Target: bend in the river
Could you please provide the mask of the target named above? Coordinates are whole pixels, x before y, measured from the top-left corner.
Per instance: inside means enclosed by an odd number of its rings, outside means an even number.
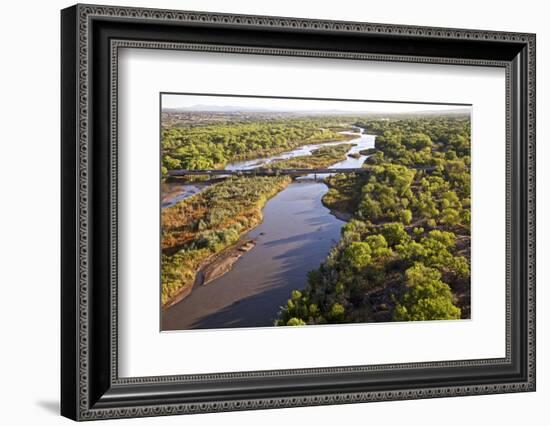
[[[189,296],[162,313],[162,330],[172,330],[269,326],[273,324],[281,305],[285,303],[292,290],[304,288],[308,271],[317,268],[340,237],[340,230],[343,222],[331,214],[321,201],[328,188],[323,182],[309,179],[298,179],[266,203],[263,212],[263,222],[245,235],[244,239],[254,239],[257,243],[254,249],[246,253],[235,263],[230,271],[206,285],[196,287]],[[247,168],[258,167],[276,159],[308,154],[324,144],[307,145],[286,153],[266,159],[254,160],[239,163],[238,167]],[[354,144],[347,154],[352,154],[374,146],[375,136],[361,133],[358,138],[349,141],[328,143],[333,144],[350,143]],[[330,167],[336,168],[360,168],[367,157],[362,155],[357,158],[348,157]],[[227,168],[238,166],[235,162]]]

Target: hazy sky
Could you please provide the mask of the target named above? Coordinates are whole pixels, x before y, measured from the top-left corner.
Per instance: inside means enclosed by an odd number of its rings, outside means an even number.
[[[248,110],[252,109],[269,110],[276,112],[285,111],[326,111],[335,110],[344,112],[363,113],[403,113],[425,111],[443,111],[463,109],[468,112],[469,106],[452,104],[448,105],[386,102],[346,101],[288,99],[221,96],[206,96],[171,94],[162,94],[162,109],[177,108],[192,109],[198,106],[202,109],[215,110],[219,107],[220,110],[240,109]]]

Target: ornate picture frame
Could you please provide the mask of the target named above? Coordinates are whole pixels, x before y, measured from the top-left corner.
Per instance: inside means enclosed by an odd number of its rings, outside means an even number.
[[[86,420],[272,408],[516,392],[535,391],[535,34],[378,24],[87,5],[77,5],[61,11],[62,87],[61,153],[62,167],[62,230],[61,335],[62,339],[61,414],[75,420]],[[501,358],[385,364],[140,377],[119,377],[118,337],[118,217],[117,130],[118,53],[120,48],[203,51],[263,55],[499,67],[506,71],[506,231],[506,356]]]

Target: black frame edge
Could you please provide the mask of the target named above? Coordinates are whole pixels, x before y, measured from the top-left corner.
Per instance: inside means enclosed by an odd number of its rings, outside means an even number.
[[[303,386],[294,382],[286,387],[280,376],[271,380],[251,381],[231,395],[223,393],[224,383],[213,381],[183,385],[175,379],[173,383],[111,383],[109,350],[110,344],[107,324],[109,292],[105,290],[108,261],[102,248],[108,242],[102,230],[108,230],[108,218],[102,210],[110,201],[104,189],[109,189],[109,157],[106,148],[90,141],[89,157],[95,163],[89,173],[90,213],[89,232],[90,287],[86,310],[89,342],[88,365],[79,365],[79,328],[84,323],[79,313],[79,279],[77,238],[79,230],[79,124],[78,119],[83,113],[78,110],[79,84],[79,19],[84,7],[103,8],[95,5],[76,5],[62,11],[61,106],[62,214],[62,265],[61,314],[62,328],[61,351],[61,414],[74,420],[121,417],[131,417],[185,413],[330,404],[367,401],[363,399],[307,399],[304,395],[324,395],[309,386],[315,381],[327,383],[321,375],[304,378]],[[530,94],[528,79],[534,84],[534,76],[530,77],[529,61],[534,63],[534,34],[518,34],[528,40],[507,43],[506,52],[516,52],[515,59],[510,61],[513,91],[511,95],[512,123],[512,209],[512,267],[517,284],[513,294],[513,322],[512,363],[501,370],[501,376],[487,373],[485,378],[475,379],[475,368],[465,369],[465,376],[438,381],[438,374],[413,380],[413,396],[374,397],[366,400],[426,398],[502,392],[535,390],[534,364],[529,366],[528,351],[531,342],[528,327],[530,305],[528,288],[530,262],[528,249],[535,242],[527,220],[532,218],[534,230],[534,211],[529,210],[529,202],[534,201],[534,195],[527,194],[531,180],[530,167],[534,174],[534,148],[530,149],[529,115],[535,113],[534,94]],[[103,75],[99,80],[90,79],[90,132],[102,139],[108,133],[104,97],[110,86]],[[90,28],[89,53],[90,62],[108,69],[97,46],[104,43]],[[471,391],[455,394],[438,394],[437,387],[465,386],[473,386]],[[351,392],[361,392],[360,377],[349,375],[350,380],[344,386]],[[250,401],[269,397],[282,400],[271,407],[268,403],[247,405]],[[290,37],[304,34],[301,28],[276,29]],[[117,18],[103,16],[96,19],[116,26]],[[203,12],[190,12],[202,16],[241,16]],[[391,392],[391,384],[368,391]],[[343,392],[347,390],[328,385],[321,390]],[[184,23],[187,30],[208,25]],[[245,32],[258,33],[262,30],[252,25]],[[406,393],[407,386],[402,382],[395,388]],[[412,370],[411,378],[421,373],[422,367]],[[87,376],[85,384],[79,385],[83,370]],[[198,405],[195,411],[180,404],[194,404]],[[273,383],[272,394],[266,388],[267,383]],[[155,25],[160,26],[167,23],[159,19]],[[104,7],[106,11],[120,9],[116,7]],[[228,26],[236,30],[243,30],[242,26]],[[504,387],[496,390],[497,383],[503,383]],[[119,21],[128,22],[127,16]],[[309,20],[295,19],[301,23]]]
[[[77,328],[78,323],[77,310],[77,248],[76,244],[77,222],[77,128],[77,54],[78,38],[77,33],[78,5],[61,10],[61,152],[61,295],[61,398],[60,411],[62,415],[74,420],[78,419],[78,400],[77,371],[78,361]]]

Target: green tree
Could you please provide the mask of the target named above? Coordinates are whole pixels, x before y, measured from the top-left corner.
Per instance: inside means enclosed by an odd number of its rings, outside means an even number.
[[[393,318],[394,321],[415,321],[438,320],[460,319],[461,310],[453,304],[453,297],[449,286],[441,280],[441,275],[437,270],[427,267],[420,263],[418,263],[405,271],[407,290],[395,307]]]
[[[344,250],[343,257],[344,262],[353,268],[359,270],[365,267],[370,263],[372,250],[369,244],[365,242],[353,242]]]
[[[352,219],[342,227],[341,232],[342,236],[350,241],[359,241],[362,237],[362,235],[368,232],[368,226],[362,221]]]
[[[330,312],[330,319],[336,322],[340,322],[343,321],[345,312],[345,308],[340,304],[338,303],[334,303],[331,307]]]
[[[377,118],[358,120],[356,124],[377,134],[375,149],[362,152],[367,158],[364,165],[369,173],[343,178],[331,178],[329,194],[322,200],[331,209],[349,212],[354,218],[342,228],[342,238],[331,250],[325,261],[310,277],[299,301],[292,299],[292,314],[284,307],[281,312],[281,325],[293,317],[301,319],[308,324],[351,322],[369,322],[385,320],[386,316],[379,313],[389,312],[396,321],[461,318],[461,310],[454,304],[460,299],[460,307],[468,311],[469,297],[467,287],[470,276],[470,144],[470,118],[463,115],[381,119]]]
[[[441,222],[448,225],[455,226],[459,224],[460,224],[461,220],[460,212],[457,210],[453,208],[445,208],[441,213]]]
[[[388,223],[383,225],[381,232],[390,247],[394,247],[396,245],[406,241],[409,239],[409,236],[405,229],[403,224],[398,222]]]
[[[428,135],[420,133],[414,133],[407,138],[404,143],[407,147],[416,149],[417,150],[421,150],[427,148],[431,148],[432,144],[432,141]]]
[[[411,210],[407,209],[404,209],[400,211],[399,216],[402,222],[406,224],[410,224],[412,220],[412,214]]]
[[[293,317],[289,319],[286,324],[288,326],[302,326],[307,324],[301,319],[294,317]]]
[[[400,257],[404,260],[408,262],[414,262],[419,261],[423,259],[427,256],[427,251],[423,245],[413,240],[412,240],[396,245],[396,250]]]
[[[181,167],[181,161],[178,159],[173,158],[169,155],[165,155],[163,158],[163,166],[170,170],[175,169],[180,169]]]
[[[366,238],[365,241],[369,246],[371,250],[372,256],[376,257],[387,256],[391,255],[392,252],[388,245],[387,241],[383,235],[378,234],[376,235],[371,235]]]
[[[373,199],[368,196],[366,196],[361,203],[359,207],[359,215],[361,218],[376,221],[382,216],[383,212],[379,202]]]

